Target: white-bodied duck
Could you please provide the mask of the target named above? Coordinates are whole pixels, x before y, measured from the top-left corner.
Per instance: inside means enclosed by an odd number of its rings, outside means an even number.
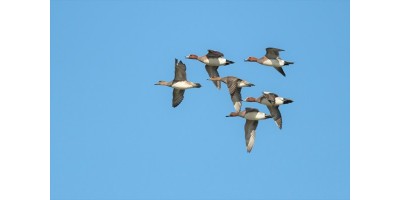
[[[292,100],[287,98],[281,97],[274,93],[264,91],[261,96],[257,98],[252,97],[248,97],[244,100],[247,102],[257,102],[261,104],[263,104],[267,106],[275,122],[280,129],[282,128],[282,118],[281,114],[279,110],[279,105],[292,103],[294,101]]]
[[[234,62],[226,59],[223,53],[213,50],[208,50],[207,54],[203,56],[198,56],[194,54],[191,54],[185,57],[188,59],[195,59],[205,64],[205,68],[210,78],[217,77],[219,77],[218,68],[219,66],[223,66],[231,64],[235,63]],[[220,81],[213,81],[215,86],[216,86],[219,90],[221,86]]]
[[[244,128],[245,132],[245,136],[247,152],[250,153],[254,145],[256,134],[256,129],[258,124],[258,120],[262,120],[267,119],[272,117],[272,116],[262,112],[259,112],[259,110],[255,108],[251,108],[247,107],[244,111],[236,112],[232,112],[227,116],[225,117],[236,117],[238,116],[246,119],[246,122]]]
[[[256,62],[263,65],[267,66],[271,66],[273,67],[284,76],[286,76],[284,71],[283,71],[282,67],[287,65],[294,64],[294,62],[285,61],[279,57],[279,53],[280,51],[284,51],[283,49],[268,47],[270,48],[266,48],[266,55],[260,58],[252,57],[251,56],[246,59],[245,60],[245,61],[252,62]]]
[[[169,82],[165,81],[160,81],[154,85],[161,85],[170,87],[174,88],[173,91],[172,107],[177,107],[182,101],[184,97],[184,93],[186,89],[195,88],[199,88],[202,86],[198,83],[194,83],[194,82],[187,81],[186,72],[186,65],[181,61],[177,62],[179,61],[175,58],[175,75],[174,80]]]

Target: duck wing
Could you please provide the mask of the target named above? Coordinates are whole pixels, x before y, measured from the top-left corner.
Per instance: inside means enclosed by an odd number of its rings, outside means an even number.
[[[241,89],[243,89],[238,87],[234,92],[230,94],[232,102],[233,102],[234,106],[236,112],[239,112],[241,109],[241,104],[242,106],[241,100],[242,102],[241,93]]]
[[[270,113],[278,127],[281,129],[282,129],[282,121],[281,112],[280,114],[279,106],[277,106],[267,105],[268,110],[269,108]]]
[[[173,95],[172,106],[175,108],[176,107],[182,102],[184,98],[184,94],[185,90],[175,89],[174,87],[173,91]]]
[[[282,67],[274,67],[278,72],[284,76],[286,76],[284,70],[283,71]]]
[[[284,51],[284,50],[276,48],[268,47],[270,48],[266,48],[266,54],[265,56],[269,59],[277,59],[275,58],[279,57],[279,53],[280,51]]]
[[[220,52],[212,50],[208,50],[208,53],[206,55],[207,58],[217,58],[224,57],[224,54]]]
[[[213,66],[205,65],[205,68],[207,72],[208,73],[210,78],[215,77],[219,77],[219,74],[217,70],[218,70],[218,66],[214,67],[216,66]],[[213,81],[214,85],[219,89],[221,88],[221,81]]]
[[[245,132],[245,136],[247,152],[250,153],[254,145],[255,141],[256,133],[256,129],[258,124],[258,120],[246,120],[245,127],[244,125]]]
[[[176,59],[175,60],[175,72],[174,81],[185,81],[187,80],[186,73],[186,65],[181,61],[177,62],[179,61]]]

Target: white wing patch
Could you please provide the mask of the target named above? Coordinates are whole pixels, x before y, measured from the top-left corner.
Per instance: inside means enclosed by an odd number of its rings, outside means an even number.
[[[262,93],[267,95],[271,93],[272,92],[265,91]]]
[[[247,152],[250,152],[252,149],[254,145],[255,141],[256,134],[255,130],[252,130],[250,134],[249,143],[248,141],[247,148]]]
[[[237,113],[238,112],[239,112],[241,108],[242,103],[240,102],[236,102],[234,103],[234,107]]]

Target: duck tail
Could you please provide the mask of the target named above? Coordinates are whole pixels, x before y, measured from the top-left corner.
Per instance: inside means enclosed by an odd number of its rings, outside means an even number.
[[[290,99],[284,98],[283,103],[284,104],[288,104],[294,102],[294,101]]]
[[[284,65],[287,65],[294,64],[294,62],[284,61]]]
[[[226,60],[226,65],[233,64],[235,62],[228,60]]]

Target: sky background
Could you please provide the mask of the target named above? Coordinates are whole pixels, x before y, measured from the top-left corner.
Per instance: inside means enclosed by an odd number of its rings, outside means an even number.
[[[349,199],[350,194],[349,160],[350,44],[349,1],[170,1],[51,1],[51,62],[51,199]],[[249,155],[246,151],[243,126],[246,120],[240,118],[225,118],[234,109],[225,84],[218,91],[210,81],[202,63],[184,58],[188,54],[205,55],[208,49],[220,50],[228,59],[236,62],[232,65],[220,67],[219,72],[221,76],[233,75],[253,83],[255,87],[242,89],[242,97],[260,96],[262,91],[270,91],[291,99],[295,102],[280,107],[283,119],[283,127],[280,131],[272,120],[259,121],[254,148]],[[171,108],[172,88],[155,86],[156,81],[174,79],[174,58],[180,59],[186,64],[188,80],[201,83],[203,87],[186,91],[184,101],[176,108]],[[272,68],[242,61],[249,56],[262,57],[266,47],[275,47],[287,50],[281,53],[282,58],[296,63],[283,68],[288,76],[284,77]],[[267,113],[267,108],[260,104],[244,102],[242,108],[255,107]]]

